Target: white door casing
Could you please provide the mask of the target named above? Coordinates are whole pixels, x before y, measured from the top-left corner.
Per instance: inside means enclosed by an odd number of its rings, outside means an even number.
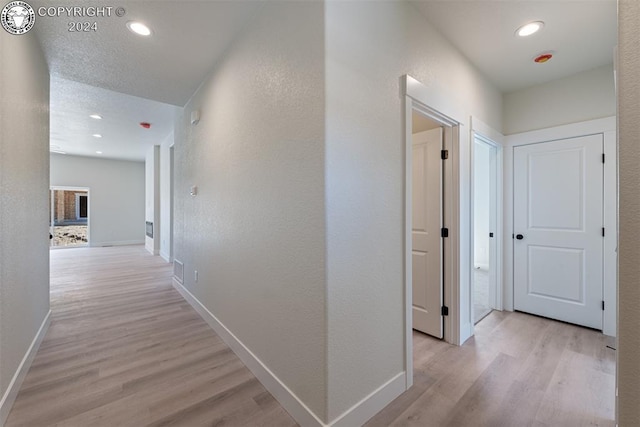
[[[603,162],[603,134],[598,134],[514,147],[514,309],[602,330],[603,320],[601,305],[603,298]]]
[[[478,285],[475,280],[475,268],[483,268],[488,270],[488,309],[501,309],[501,304],[498,300],[498,284],[499,276],[498,271],[501,266],[501,261],[498,257],[499,249],[499,240],[502,236],[501,227],[501,222],[498,217],[500,199],[499,194],[499,179],[498,175],[499,157],[498,144],[484,137],[474,133],[473,168],[473,235],[472,292],[474,300],[474,321],[476,315],[475,310]]]
[[[442,127],[413,135],[412,167],[412,197],[412,298],[413,328],[420,331],[439,338],[443,338],[443,326],[441,310],[443,297],[442,266],[442,244],[440,232],[442,225],[442,161],[440,157],[443,141]]]

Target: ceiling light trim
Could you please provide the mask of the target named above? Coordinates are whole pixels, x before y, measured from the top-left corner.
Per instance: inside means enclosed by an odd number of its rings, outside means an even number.
[[[152,31],[150,27],[143,23],[139,21],[128,21],[126,24],[127,28],[132,32],[138,35],[140,35],[146,37],[151,36],[153,32]]]
[[[518,27],[516,31],[515,30],[515,35],[519,37],[527,37],[539,32],[539,31],[543,29],[545,25],[544,21],[532,21]]]

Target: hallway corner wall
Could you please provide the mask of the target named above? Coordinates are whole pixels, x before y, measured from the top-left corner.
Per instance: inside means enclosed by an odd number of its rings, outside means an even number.
[[[161,142],[159,150],[159,165],[160,175],[159,179],[160,211],[159,217],[160,245],[160,256],[168,262],[171,262],[173,254],[172,250],[173,228],[172,195],[174,174],[172,160],[172,146],[174,142],[174,130]]]
[[[619,0],[618,65],[617,70],[619,159],[618,167],[619,175],[619,244],[618,248],[619,260],[618,302],[617,383],[617,422],[620,427],[635,426],[640,418],[640,407],[637,400],[640,395],[640,324],[640,282],[640,244],[640,167],[640,120],[640,54],[638,50],[640,43],[640,35],[637,30],[640,25],[640,3],[635,0]]]
[[[275,2],[265,3],[249,25],[234,42],[186,106],[175,127],[175,259],[184,262],[184,288],[239,341],[266,370],[321,423],[326,415],[326,341],[324,155],[324,12],[322,2]],[[191,112],[200,112],[199,124],[191,124]],[[198,194],[189,194],[195,185]]]
[[[161,228],[160,219],[160,145],[154,145],[148,149],[145,159],[145,221],[152,223],[152,236],[145,235],[145,247],[148,252],[154,255],[160,255]]]
[[[460,244],[461,327],[471,331],[472,324],[469,298],[470,282],[469,210],[470,206],[470,169],[469,121],[472,114],[499,130],[502,126],[502,97],[499,91],[445,38],[424,18],[416,7],[408,2],[366,2],[326,1],[326,66],[327,72],[326,161],[328,285],[329,420],[349,419],[352,426],[361,420],[350,419],[360,402],[400,375],[404,378],[406,356],[405,347],[404,217],[405,148],[401,78],[405,73],[416,79],[434,93],[442,96],[429,106],[437,110],[444,102],[456,110],[463,125],[460,138],[459,200],[460,222],[450,227],[459,228]]]
[[[0,63],[0,200],[0,426],[4,423],[19,387],[46,327],[49,309],[49,71],[43,53],[33,33],[16,37],[0,30],[0,50],[4,59]]]

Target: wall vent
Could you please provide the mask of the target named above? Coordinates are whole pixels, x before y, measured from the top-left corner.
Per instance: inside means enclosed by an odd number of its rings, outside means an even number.
[[[183,283],[184,267],[183,263],[182,262],[178,260],[174,260],[173,264],[174,268],[174,276],[176,280],[182,284]]]

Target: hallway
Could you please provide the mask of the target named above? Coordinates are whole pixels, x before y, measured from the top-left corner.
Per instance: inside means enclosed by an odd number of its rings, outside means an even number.
[[[171,286],[171,266],[158,257],[151,256],[140,246],[68,249],[51,251],[51,297],[52,323],[22,386],[6,424],[7,427],[24,426],[158,426],[241,425],[290,426],[296,424],[242,363],[179,294]]]
[[[282,427],[298,425],[171,285],[171,266],[158,257],[151,256],[140,246],[51,250],[51,291],[52,323],[21,389],[6,426],[65,426],[69,427],[100,426],[272,426]],[[614,342],[597,331],[524,314],[494,311],[476,326],[476,336],[459,348],[419,333],[414,333],[414,386],[368,422],[367,426],[527,426],[580,425],[613,426],[615,352],[606,346]]]

